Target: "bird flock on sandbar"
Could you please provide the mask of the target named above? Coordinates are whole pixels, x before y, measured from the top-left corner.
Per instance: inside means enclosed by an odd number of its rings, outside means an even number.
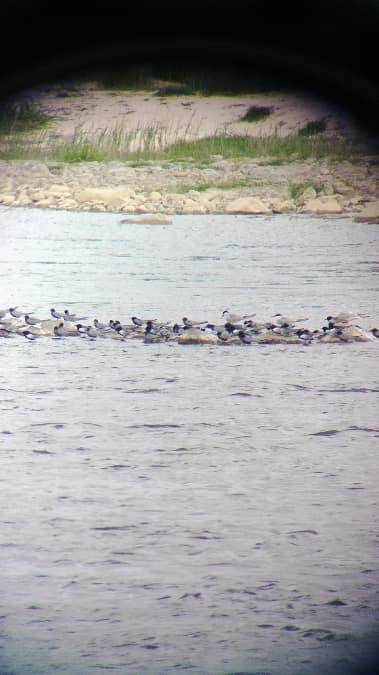
[[[0,338],[12,338],[19,336],[29,341],[34,341],[44,336],[59,339],[76,337],[87,340],[112,339],[124,342],[130,339],[139,339],[146,343],[176,342],[180,344],[216,344],[220,345],[289,344],[339,343],[366,342],[379,338],[379,327],[364,330],[357,322],[362,315],[356,315],[346,312],[326,316],[325,324],[318,328],[308,328],[303,325],[309,318],[297,318],[291,319],[279,313],[272,316],[268,322],[255,321],[256,314],[240,314],[224,310],[216,321],[200,320],[191,320],[187,316],[176,322],[133,316],[126,322],[110,319],[106,323],[95,318],[90,324],[88,317],[74,314],[67,309],[59,311],[51,307],[49,318],[41,318],[17,307],[10,307],[6,309],[0,309]]]

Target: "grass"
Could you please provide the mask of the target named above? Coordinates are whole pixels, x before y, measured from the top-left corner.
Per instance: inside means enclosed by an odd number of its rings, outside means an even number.
[[[150,161],[189,162],[198,164],[205,164],[212,161],[213,155],[228,159],[254,158],[261,160],[266,164],[274,166],[297,160],[329,158],[336,159],[351,159],[363,150],[356,142],[334,136],[326,136],[319,134],[304,135],[294,134],[284,138],[275,132],[268,136],[254,137],[247,135],[232,135],[224,129],[211,136],[194,140],[200,129],[193,129],[191,119],[186,128],[169,128],[158,126],[138,127],[132,131],[127,131],[123,127],[86,131],[81,127],[77,127],[71,139],[67,142],[51,137],[45,127],[48,119],[33,108],[26,106],[24,110],[10,117],[3,115],[3,132],[0,127],[0,159],[33,159],[54,160],[58,162],[125,161],[141,164]],[[25,135],[26,131],[35,133],[30,136]]]
[[[89,143],[84,143],[80,144],[74,144],[66,145],[59,149],[57,151],[54,156],[55,161],[65,162],[66,163],[89,162],[98,161],[96,162],[106,161],[108,158],[104,152]]]
[[[269,184],[269,181],[250,178],[237,178],[235,179],[208,181],[203,181],[198,183],[188,184],[184,183],[179,185],[169,187],[167,191],[177,193],[187,193],[191,191],[203,192],[209,189],[213,189],[230,190],[247,187],[251,188]]]

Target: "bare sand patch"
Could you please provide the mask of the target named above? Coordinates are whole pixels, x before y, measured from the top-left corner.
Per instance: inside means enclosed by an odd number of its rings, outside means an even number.
[[[181,139],[191,140],[211,136],[219,132],[260,137],[276,134],[283,137],[296,133],[307,124],[316,120],[325,120],[328,130],[349,132],[354,130],[353,120],[343,108],[326,101],[299,94],[275,93],[244,96],[176,96],[158,97],[151,91],[137,92],[100,90],[96,84],[87,83],[72,93],[68,90],[65,97],[60,89],[34,94],[34,99],[43,112],[54,120],[47,135],[69,140],[78,132],[95,135],[113,129],[122,129],[133,134],[142,129],[164,129],[168,143]],[[270,108],[271,114],[265,119],[255,122],[242,121],[243,116],[251,106]]]

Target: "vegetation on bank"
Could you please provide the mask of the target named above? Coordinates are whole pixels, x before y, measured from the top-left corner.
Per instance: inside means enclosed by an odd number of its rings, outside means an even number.
[[[239,69],[223,67],[207,66],[197,67],[192,64],[186,64],[182,62],[176,65],[166,63],[137,65],[133,67],[117,67],[98,69],[90,75],[105,89],[112,90],[141,91],[139,90],[154,91],[157,96],[193,95],[210,96],[219,95],[226,96],[247,95],[255,93],[265,93],[275,90],[283,90],[283,82],[279,82],[278,78],[268,77],[267,74],[253,73],[249,70],[244,72]]]
[[[172,193],[183,194],[189,193],[190,191],[203,192],[207,191],[208,189],[231,190],[241,188],[255,188],[270,185],[270,181],[260,179],[250,178],[238,178],[222,180],[203,181],[203,180],[190,184],[186,183],[179,183],[175,185],[171,185],[167,186],[167,191]]]
[[[111,161],[113,160],[134,162],[153,161],[185,161],[193,163],[208,163],[216,156],[225,159],[255,158],[264,160],[268,164],[281,164],[297,160],[330,158],[335,159],[350,159],[362,152],[362,148],[355,140],[329,135],[319,134],[303,135],[299,133],[284,137],[275,132],[271,135],[258,137],[232,134],[224,130],[208,137],[194,139],[191,130],[170,130],[159,126],[149,127],[141,127],[131,132],[119,127],[95,133],[87,133],[78,128],[69,142],[48,135],[44,132],[35,133],[33,128],[28,134],[24,123],[22,133],[8,132],[0,135],[0,159],[36,159],[69,162]]]
[[[0,137],[9,136],[26,132],[30,133],[45,127],[51,122],[50,118],[39,110],[29,99],[23,97],[16,101],[8,101],[4,103],[0,103]]]
[[[99,162],[116,160],[132,162],[161,161],[203,163],[211,162],[215,156],[226,159],[254,158],[271,165],[278,165],[297,160],[329,158],[334,159],[351,159],[363,153],[370,154],[370,147],[363,147],[362,141],[331,134],[324,119],[310,121],[296,133],[285,137],[275,130],[270,135],[255,137],[247,134],[233,135],[225,128],[206,138],[198,138],[200,129],[193,129],[190,122],[186,129],[165,128],[158,125],[138,128],[130,132],[120,126],[101,131],[85,132],[79,126],[69,140],[53,135],[48,127],[54,121],[38,109],[27,96],[20,96],[18,100],[3,104],[0,108],[0,159],[37,159],[64,162]],[[163,66],[155,67],[147,65],[134,68],[99,71],[96,75],[100,87],[119,90],[126,89],[137,91],[147,89],[157,96],[210,95],[218,94],[238,96],[272,90],[277,83],[260,80],[258,75],[250,76],[225,69],[219,71],[213,68],[198,70],[182,67]],[[266,119],[272,112],[272,107],[252,105],[240,120],[251,124]],[[60,95],[69,95],[78,91],[77,84],[60,91]]]

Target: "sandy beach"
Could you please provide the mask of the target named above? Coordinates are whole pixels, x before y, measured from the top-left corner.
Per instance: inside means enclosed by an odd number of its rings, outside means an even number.
[[[151,160],[143,162],[107,161],[85,161],[73,163],[31,159],[24,160],[0,159],[0,203],[9,206],[32,206],[73,210],[115,211],[134,218],[167,218],[174,213],[257,213],[296,212],[320,215],[349,215],[359,221],[379,222],[378,158],[363,155],[351,161],[301,159],[294,157],[287,163],[270,162],[265,158],[228,159],[219,154],[211,157],[209,162],[197,165],[193,162]],[[86,138],[96,138],[111,131],[134,134],[136,145],[146,131],[152,129],[159,133],[160,142],[168,144],[181,140],[190,141],[221,133],[262,138],[275,134],[282,137],[296,134],[309,123],[324,120],[327,135],[339,134],[348,139],[360,133],[347,112],[340,106],[298,94],[273,93],[244,96],[157,96],[151,91],[138,92],[103,90],[95,83],[84,83],[77,87],[51,86],[28,94],[41,111],[52,119],[43,133],[43,143],[71,143],[78,134]],[[251,123],[241,120],[251,106],[268,108],[271,113],[264,119]]]

